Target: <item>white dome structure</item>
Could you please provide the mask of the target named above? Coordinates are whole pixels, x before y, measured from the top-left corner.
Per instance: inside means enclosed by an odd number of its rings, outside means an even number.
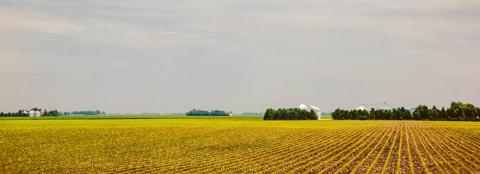
[[[383,103],[366,104],[362,104],[355,108],[354,110],[364,110],[368,111],[372,109],[379,110],[392,110],[392,107],[385,102]]]
[[[318,119],[319,120],[321,120],[321,111],[318,107],[311,105],[310,107],[304,104],[300,104],[299,107],[299,109],[306,110],[311,110],[315,111],[316,115],[317,113]]]
[[[357,107],[356,106],[355,110],[368,110],[365,106],[361,105]]]
[[[309,109],[307,105],[303,104],[301,104],[300,103],[299,108],[305,110]]]
[[[30,110],[29,112],[28,110],[28,115],[31,117],[40,117],[42,113],[40,111]]]
[[[31,117],[35,117],[35,111],[34,110],[30,110],[28,113],[29,116]]]

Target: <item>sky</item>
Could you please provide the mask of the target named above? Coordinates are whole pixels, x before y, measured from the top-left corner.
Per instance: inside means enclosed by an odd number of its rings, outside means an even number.
[[[101,110],[111,113],[168,113],[185,112],[191,109],[219,109],[236,112],[261,112],[270,107],[295,107],[302,103],[317,106],[326,111],[331,111],[338,107],[349,109],[361,104],[381,103],[386,102],[393,106],[413,107],[419,104],[446,106],[452,101],[462,101],[480,105],[480,0],[474,0],[232,0],[11,0],[0,0],[0,111],[12,111],[36,107],[66,111],[83,110]]]

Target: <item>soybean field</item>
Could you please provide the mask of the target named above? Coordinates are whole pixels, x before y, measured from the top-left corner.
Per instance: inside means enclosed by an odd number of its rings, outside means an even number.
[[[308,121],[264,121],[259,118],[200,118],[196,119],[174,118],[165,119],[110,119],[88,120],[0,120],[0,173],[189,173],[480,173],[480,122],[380,121],[336,121],[330,120]]]

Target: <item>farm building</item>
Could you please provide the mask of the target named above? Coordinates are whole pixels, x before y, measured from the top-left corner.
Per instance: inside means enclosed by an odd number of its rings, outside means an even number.
[[[30,110],[29,112],[28,110],[28,115],[31,117],[40,117],[42,113],[40,112],[42,111],[34,110]]]
[[[392,106],[391,108],[385,101],[384,103],[376,104],[361,104],[354,109],[355,110],[365,110],[370,111],[371,109],[380,110],[392,110]]]
[[[321,111],[318,107],[314,106],[308,106],[304,104],[300,104],[298,108],[304,110],[311,110],[315,111],[315,112],[317,115],[318,116],[318,120],[320,120],[322,115]]]
[[[360,105],[353,110],[367,110],[367,111],[369,110],[365,107],[366,106]]]

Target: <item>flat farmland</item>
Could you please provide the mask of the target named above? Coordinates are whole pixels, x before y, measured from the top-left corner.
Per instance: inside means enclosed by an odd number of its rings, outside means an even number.
[[[476,173],[480,172],[480,122],[383,121],[335,121],[331,120],[311,121],[264,121],[257,118],[203,118],[199,119],[172,118],[168,119],[110,119],[88,120],[0,120],[0,173],[151,173]]]

